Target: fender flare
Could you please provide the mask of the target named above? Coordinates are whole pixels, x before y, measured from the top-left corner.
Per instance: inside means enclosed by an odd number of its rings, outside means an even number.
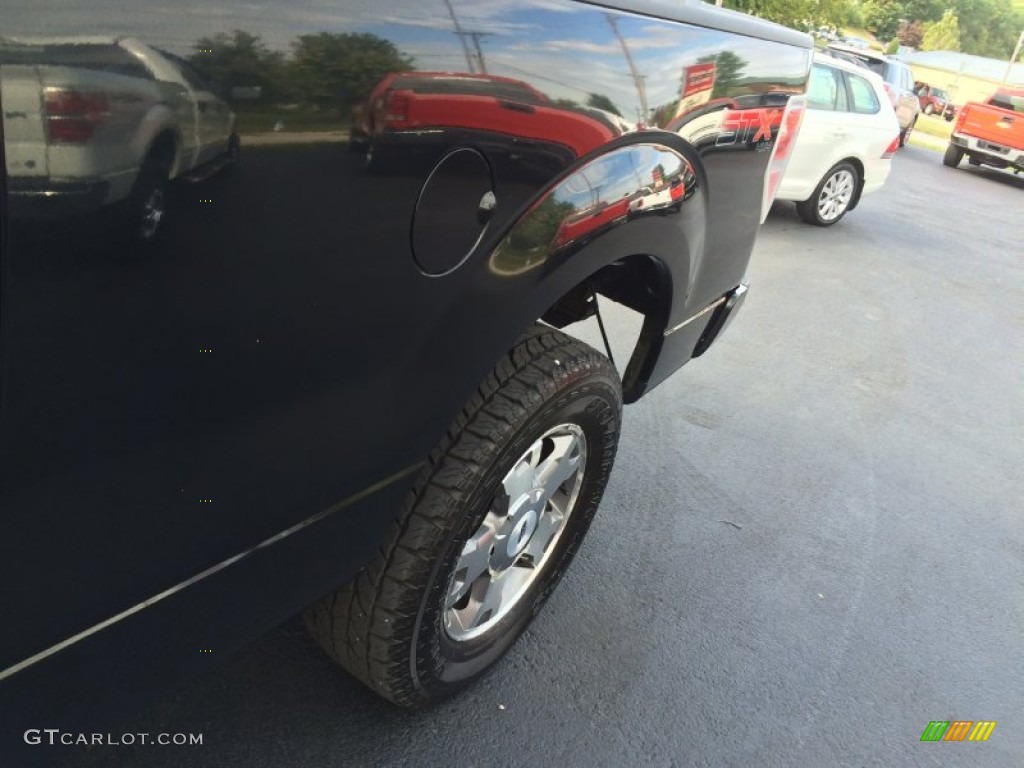
[[[582,157],[532,196],[499,232],[485,233],[469,261],[484,264],[491,277],[514,280],[525,296],[518,302],[509,335],[501,340],[501,351],[511,347],[518,335],[544,315],[565,296],[584,285],[597,289],[623,266],[642,281],[645,296],[616,296],[605,282],[603,294],[644,314],[643,327],[623,378],[624,400],[631,403],[642,397],[661,350],[673,303],[685,300],[693,279],[693,270],[702,255],[707,223],[708,182],[706,170],[697,151],[678,135],[660,130],[629,133]],[[587,233],[584,221],[581,237],[564,238],[566,221],[588,213],[580,210],[561,219],[561,240],[557,224],[553,238],[547,241],[552,225],[539,219],[551,216],[552,201],[558,201],[561,191],[588,187],[587,174],[594,170],[607,171],[609,167],[626,169],[618,186],[605,175],[606,188],[636,187],[625,204],[621,195],[593,214],[599,226]],[[649,182],[652,161],[660,160],[663,166],[678,158],[678,178],[684,186],[678,201],[645,211],[636,204]],[[534,243],[515,242],[525,231],[534,237]]]

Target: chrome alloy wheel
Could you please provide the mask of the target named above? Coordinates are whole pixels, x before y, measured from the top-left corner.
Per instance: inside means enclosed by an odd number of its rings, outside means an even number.
[[[586,439],[582,429],[574,424],[562,424],[547,431],[531,445],[505,476],[482,523],[465,544],[448,586],[443,619],[446,633],[454,641],[465,641],[480,636],[498,623],[524,596],[546,564],[575,506],[584,478],[587,454]]]
[[[818,199],[818,213],[822,220],[828,222],[835,220],[846,211],[854,193],[855,181],[853,174],[849,170],[839,169],[825,182]]]
[[[165,204],[164,193],[161,189],[157,188],[151,190],[143,204],[139,232],[140,236],[145,240],[153,239],[159,228],[165,212]]]

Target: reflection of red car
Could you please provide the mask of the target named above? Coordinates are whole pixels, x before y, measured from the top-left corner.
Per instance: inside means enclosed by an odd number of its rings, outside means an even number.
[[[602,201],[593,206],[581,210],[565,218],[557,230],[552,246],[555,249],[595,233],[618,220],[624,219],[628,216],[630,208],[628,198],[623,198],[617,201],[611,202]]]
[[[353,116],[352,141],[367,146],[368,167],[380,161],[382,153],[390,153],[401,147],[419,151],[440,150],[456,142],[485,139],[489,136],[516,136],[525,151],[529,151],[529,140],[569,150],[575,158],[603,144],[622,132],[596,110],[572,109],[555,106],[541,93],[522,81],[488,75],[445,72],[407,72],[389,74],[372,91],[366,104],[356,109]]]

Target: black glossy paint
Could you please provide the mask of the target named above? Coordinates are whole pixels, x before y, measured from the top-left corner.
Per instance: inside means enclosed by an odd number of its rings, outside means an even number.
[[[729,128],[737,113],[784,107],[789,93],[802,92],[810,60],[801,38],[731,16],[727,25],[755,31],[758,38],[562,0],[451,2],[463,35],[456,35],[444,5],[361,0],[331,6],[257,2],[217,4],[85,2],[71,10],[58,1],[1,1],[0,39],[132,36],[221,73],[196,42],[215,33],[246,29],[283,57],[299,35],[362,33],[391,44],[398,71],[363,68],[343,82],[331,81],[326,59],[309,59],[304,86],[283,78],[267,101],[251,100],[259,73],[214,84],[205,110],[219,110],[223,96],[238,115],[243,159],[232,171],[172,184],[159,241],[141,246],[126,233],[124,202],[15,196],[17,187],[62,190],[99,181],[96,172],[55,179],[14,167],[11,125],[40,116],[5,111],[8,201],[2,259],[2,412],[0,416],[0,627],[0,672],[291,530],[295,531],[84,640],[0,681],[0,703],[15,695],[28,712],[53,712],[48,676],[68,690],[119,699],[119,683],[208,663],[198,650],[206,642],[223,652],[280,621],[351,575],[366,561],[425,457],[477,384],[518,335],[582,282],[646,312],[648,322],[626,379],[627,399],[636,399],[688,360],[713,314],[666,338],[662,333],[741,284],[760,218],[764,174],[776,128],[758,139]],[[643,75],[643,94],[627,74],[624,45]],[[0,83],[25,74],[0,57]],[[673,4],[648,3],[663,17],[679,12]],[[307,40],[307,54],[339,41]],[[427,123],[410,122],[418,108]]]

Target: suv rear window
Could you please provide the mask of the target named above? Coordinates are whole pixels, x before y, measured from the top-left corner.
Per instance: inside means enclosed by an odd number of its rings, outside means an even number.
[[[873,59],[862,59],[863,64],[871,71],[880,76],[885,80],[891,82],[891,65],[887,65],[884,61]]]
[[[885,71],[883,78],[886,82],[903,90],[912,90],[913,86],[913,77],[906,65],[895,62],[877,62],[880,66],[884,66]],[[879,70],[872,70],[880,73]]]

